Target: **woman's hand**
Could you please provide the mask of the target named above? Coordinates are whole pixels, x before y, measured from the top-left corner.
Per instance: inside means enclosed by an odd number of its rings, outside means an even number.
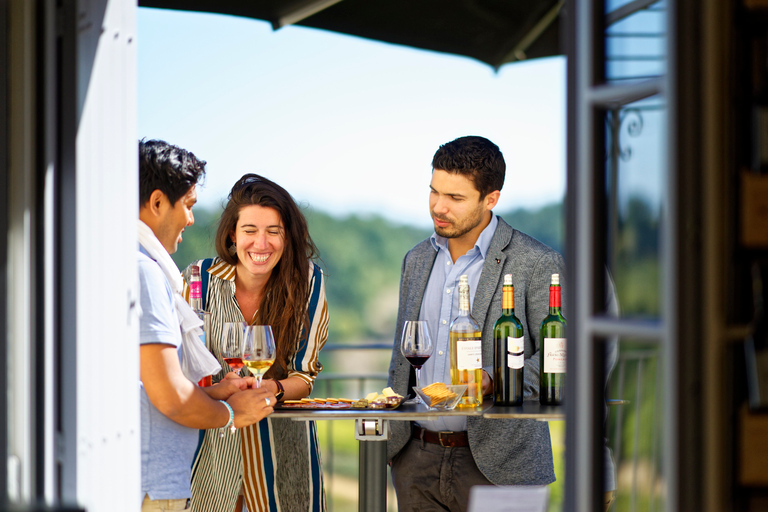
[[[270,391],[273,395],[277,395],[279,388],[275,380],[273,379],[263,379],[261,385],[262,383],[262,387],[264,387]]]

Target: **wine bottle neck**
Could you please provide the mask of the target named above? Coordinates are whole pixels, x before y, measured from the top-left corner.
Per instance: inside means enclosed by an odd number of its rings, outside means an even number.
[[[502,305],[502,314],[508,316],[512,314],[514,310],[514,286],[503,286]]]
[[[550,298],[549,303],[550,315],[561,311],[561,287],[558,285],[551,285],[550,288]]]
[[[459,315],[470,315],[470,306],[469,287],[460,285],[459,288]]]

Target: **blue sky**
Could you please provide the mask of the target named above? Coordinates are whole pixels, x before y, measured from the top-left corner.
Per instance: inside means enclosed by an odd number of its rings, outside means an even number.
[[[198,193],[201,206],[218,206],[242,173],[257,172],[277,181],[305,205],[337,215],[375,213],[397,222],[429,227],[428,200],[431,158],[439,145],[462,135],[484,135],[499,145],[507,162],[507,175],[498,210],[538,206],[562,199],[565,189],[565,59],[558,57],[505,65],[498,71],[472,59],[407,48],[302,27],[287,27],[274,32],[266,22],[238,17],[141,8],[138,16],[139,138],[160,138],[189,149],[208,162],[206,184]]]

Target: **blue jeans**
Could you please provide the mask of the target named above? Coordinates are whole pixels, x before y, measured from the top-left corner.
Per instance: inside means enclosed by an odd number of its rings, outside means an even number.
[[[467,510],[470,488],[475,485],[493,485],[479,470],[468,447],[445,448],[439,445],[428,443],[412,438],[399,454],[392,461],[391,474],[397,497],[399,512],[418,511],[418,512],[443,511],[462,512]]]

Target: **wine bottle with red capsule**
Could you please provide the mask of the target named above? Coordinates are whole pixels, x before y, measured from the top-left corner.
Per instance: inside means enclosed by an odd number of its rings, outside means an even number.
[[[563,403],[566,383],[566,320],[562,314],[561,307],[561,288],[558,274],[552,274],[550,287],[549,314],[542,322],[540,329],[541,348],[540,353],[540,404],[545,405],[558,405]]]

